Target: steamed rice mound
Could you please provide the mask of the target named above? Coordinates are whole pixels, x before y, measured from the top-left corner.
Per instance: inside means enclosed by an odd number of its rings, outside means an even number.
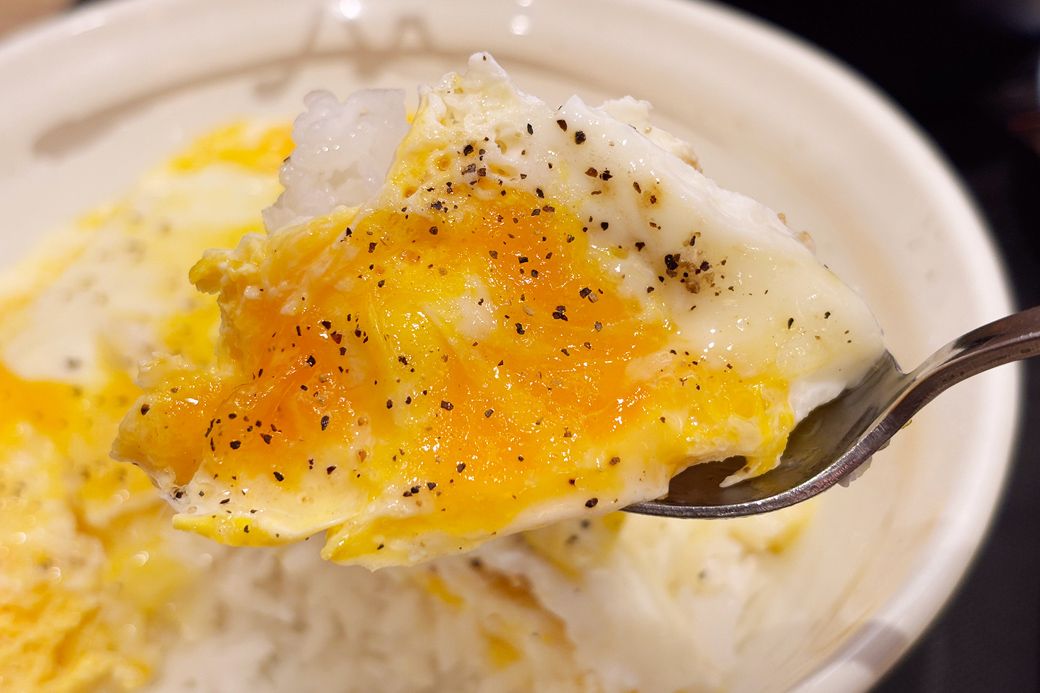
[[[803,510],[722,523],[677,522],[638,516],[610,516],[587,527],[573,522],[501,541],[466,557],[444,558],[418,568],[371,571],[321,562],[314,545],[306,543],[282,549],[221,549],[207,578],[207,592],[192,605],[187,636],[168,652],[155,691],[390,691],[603,691],[702,691],[724,689],[741,661],[741,643],[755,626],[753,596],[768,590],[771,567],[804,522]]]

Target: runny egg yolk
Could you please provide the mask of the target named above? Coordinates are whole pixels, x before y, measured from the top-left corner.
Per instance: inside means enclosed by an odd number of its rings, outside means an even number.
[[[178,525],[232,544],[280,544],[329,528],[326,558],[374,565],[412,562],[431,554],[464,549],[497,534],[523,529],[565,514],[603,511],[655,493],[682,467],[726,453],[769,465],[781,451],[793,422],[784,379],[770,373],[742,375],[727,365],[700,364],[697,355],[683,350],[663,304],[623,294],[609,268],[612,251],[590,247],[582,222],[562,204],[519,190],[466,188],[439,195],[436,216],[387,206],[361,215],[345,210],[263,238],[251,237],[235,251],[210,253],[192,272],[200,289],[221,293],[224,344],[216,368],[201,371],[170,362],[153,367],[147,393],[124,422],[115,453],[138,462],[165,484],[179,504]]]

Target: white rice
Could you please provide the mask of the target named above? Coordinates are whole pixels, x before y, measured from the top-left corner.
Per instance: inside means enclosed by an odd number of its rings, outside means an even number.
[[[792,516],[773,515],[730,522],[680,522],[632,516],[609,542],[584,555],[589,560],[580,572],[564,568],[541,541],[562,529],[549,528],[531,538],[513,537],[491,544],[472,556],[450,557],[418,568],[369,571],[322,562],[315,542],[279,549],[219,549],[186,621],[187,631],[167,653],[153,691],[293,691],[301,693],[324,691],[633,691],[715,690],[723,686],[739,661],[738,645],[752,625],[745,617],[751,596],[768,586],[769,562],[782,560],[761,549],[789,528]],[[509,658],[494,654],[504,641]],[[449,590],[431,588],[431,579]]]
[[[316,90],[305,97],[306,110],[295,121],[292,134],[297,147],[282,169],[279,178],[286,189],[274,206],[264,211],[264,224],[272,231],[308,218],[329,213],[339,205],[354,206],[375,195],[382,185],[396,148],[408,128],[405,111],[403,91],[370,89],[356,92],[341,103],[330,93]]]

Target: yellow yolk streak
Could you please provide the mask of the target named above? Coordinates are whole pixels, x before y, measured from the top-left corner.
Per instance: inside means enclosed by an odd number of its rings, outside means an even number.
[[[215,164],[233,164],[259,173],[274,174],[291,153],[294,146],[291,137],[291,126],[285,125],[258,127],[246,121],[239,121],[218,128],[198,138],[170,161],[171,170],[182,173],[197,171]]]
[[[97,388],[85,389],[60,383],[24,380],[0,365],[0,455],[6,460],[0,467],[0,681],[0,688],[15,690],[43,687],[54,691],[75,690],[102,682],[115,682],[121,687],[137,686],[148,678],[153,653],[145,618],[154,618],[186,583],[191,572],[166,550],[163,528],[170,514],[155,498],[152,483],[142,471],[106,458],[107,442],[118,418],[138,392],[126,375],[116,374]]]
[[[110,459],[109,449],[120,419],[140,393],[118,340],[107,341],[104,309],[71,320],[58,319],[42,333],[25,317],[40,313],[39,297],[82,268],[100,243],[108,262],[101,270],[117,275],[130,264],[179,273],[185,286],[189,265],[183,262],[215,244],[232,244],[261,225],[258,213],[252,225],[199,225],[181,220],[181,196],[208,183],[192,176],[222,169],[232,193],[264,203],[255,183],[266,179],[273,194],[276,171],[292,145],[287,128],[235,124],[200,139],[169,165],[158,170],[124,200],[92,212],[6,274],[0,282],[0,327],[6,337],[27,329],[35,340],[97,340],[104,355],[95,369],[56,362],[53,378],[20,376],[18,351],[8,352],[9,363],[0,364],[0,691],[125,690],[147,683],[186,590],[195,582],[197,561],[182,545],[186,537],[171,530],[171,510],[157,495],[151,479],[139,468]],[[211,363],[219,310],[211,299],[193,296],[188,312],[171,290],[146,318],[155,321],[157,342],[195,364]],[[60,382],[64,373],[77,382]],[[124,281],[122,291],[137,289]]]
[[[672,347],[680,341],[662,306],[622,295],[599,250],[589,247],[579,220],[562,206],[513,189],[504,195],[447,194],[436,220],[423,214],[381,209],[356,218],[347,210],[268,237],[247,239],[237,251],[209,253],[191,277],[202,290],[219,291],[224,320],[222,353],[216,369],[204,373],[169,362],[148,375],[145,414],[128,416],[116,445],[117,456],[140,461],[156,478],[169,478],[177,494],[223,492],[223,508],[208,514],[190,510],[177,516],[176,524],[230,544],[270,544],[294,540],[330,528],[325,557],[344,562],[409,562],[407,551],[393,542],[421,542],[427,536],[447,537],[457,550],[470,547],[561,498],[588,510],[617,503],[628,483],[661,483],[692,462],[714,459],[721,448],[771,465],[793,424],[784,380],[766,373],[752,378],[700,365],[691,354]],[[382,513],[367,513],[365,505],[390,504]]]

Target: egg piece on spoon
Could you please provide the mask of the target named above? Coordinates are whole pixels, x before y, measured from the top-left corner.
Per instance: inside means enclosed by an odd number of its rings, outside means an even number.
[[[476,54],[467,69],[422,92],[419,108],[408,126],[399,92],[360,92],[342,105],[326,94],[312,95],[293,133],[298,147],[282,173],[287,191],[266,216],[271,232],[247,237],[233,250],[208,252],[191,273],[197,287],[217,295],[224,322],[215,366],[202,368],[174,359],[160,360],[143,370],[145,393],[123,421],[114,454],[146,469],[177,507],[176,524],[226,543],[264,545],[296,541],[326,530],[325,558],[372,567],[409,564],[567,517],[601,513],[664,494],[670,477],[692,464],[743,455],[745,477],[773,467],[796,420],[861,377],[882,349],[879,329],[863,301],[821,264],[768,207],[719,187],[696,169],[684,144],[647,124],[647,105],[628,98],[593,109],[574,96],[557,110],[519,90],[488,54]]]

